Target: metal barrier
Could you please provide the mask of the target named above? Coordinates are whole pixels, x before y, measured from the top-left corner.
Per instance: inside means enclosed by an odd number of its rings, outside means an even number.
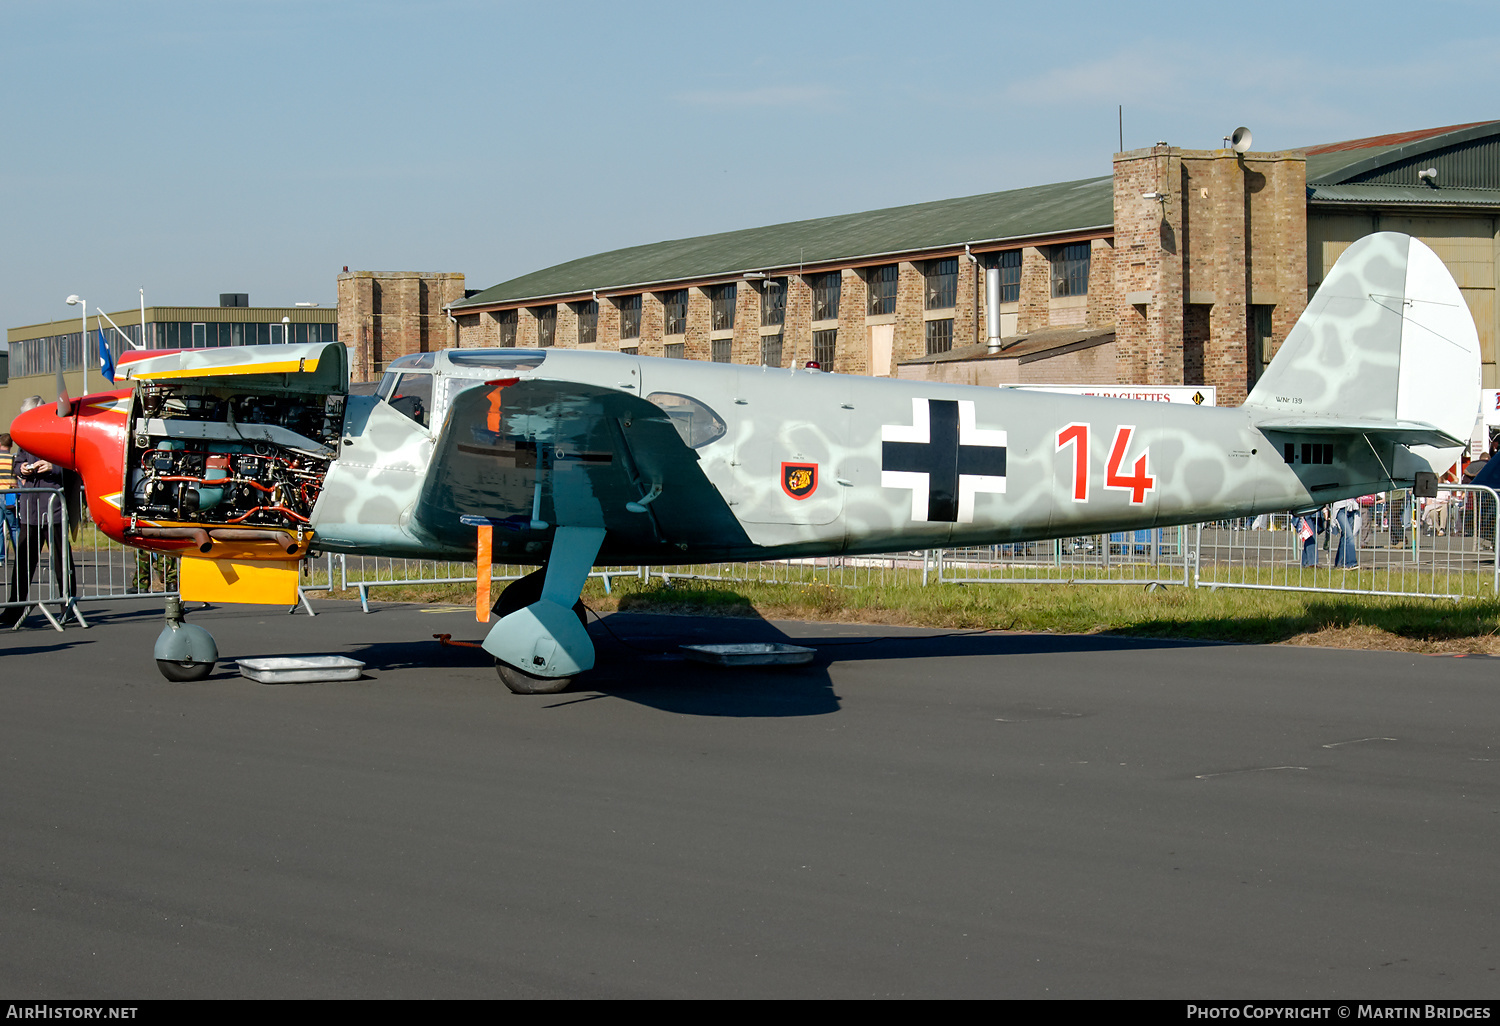
[[[18,629],[30,609],[36,608],[59,632],[70,615],[84,627],[88,626],[75,597],[78,578],[69,538],[70,521],[62,489],[42,488],[18,488],[0,492],[0,546],[4,546],[0,565],[3,569],[4,592],[0,599],[0,625]],[[9,496],[15,499],[14,506],[5,501]]]
[[[1453,599],[1500,598],[1500,570],[1495,561],[1496,514],[1500,499],[1492,488],[1470,485],[1447,485],[1436,499],[1418,500],[1405,490],[1386,493],[1359,507],[1359,517],[1349,524],[1347,544],[1337,519],[1313,513],[1301,518],[1286,514],[1197,526],[1194,583],[1200,587],[1307,591]]]
[[[1500,598],[1500,569],[1494,556],[1500,495],[1484,486],[1448,485],[1435,500],[1416,500],[1406,491],[1386,493],[1361,506],[1346,547],[1338,522],[1284,513],[1180,527],[1121,532],[1048,541],[875,555],[668,566],[597,567],[589,576],[601,579],[608,594],[617,578],[838,587],[1003,583],[1191,585],[1196,587],[1307,591],[1459,600]],[[37,608],[57,631],[70,615],[87,628],[79,602],[164,596],[176,592],[176,558],[147,554],[108,539],[86,520],[77,544],[70,542],[67,507],[61,489],[19,489],[1,493],[27,503],[29,527],[14,515],[0,519],[0,568],[7,589],[0,604],[0,623],[18,626],[28,609]],[[369,612],[369,590],[382,587],[473,584],[478,580],[475,563],[330,555],[304,562],[296,606],[313,615],[308,593],[358,590],[362,610]],[[491,578],[500,587],[535,570],[533,565],[496,564]]]
[[[76,541],[70,541],[77,570],[74,595],[78,601],[131,599],[160,597],[177,593],[178,557],[138,550],[109,539],[86,518]]]
[[[1187,585],[1191,577],[1192,551],[1188,548],[1189,529],[1185,527],[1157,528],[1034,542],[936,550],[936,580],[940,583],[981,584],[994,583]]]
[[[742,563],[690,564],[642,568],[642,580],[647,580],[653,573],[664,581],[686,580],[734,583],[756,583],[842,587],[846,588],[917,582],[925,584],[933,564],[932,553],[919,551],[858,556],[799,558]]]

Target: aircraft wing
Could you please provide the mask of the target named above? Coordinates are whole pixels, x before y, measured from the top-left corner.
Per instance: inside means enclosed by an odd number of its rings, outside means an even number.
[[[545,558],[551,529],[562,526],[604,528],[607,534],[599,562],[692,561],[696,550],[712,546],[716,559],[741,546],[747,554],[754,548],[722,496],[700,469],[698,457],[661,407],[621,390],[576,382],[530,378],[501,380],[474,386],[456,396],[438,438],[436,450],[416,511],[423,527],[445,543],[468,547],[475,543],[474,519],[483,517],[496,526],[493,543],[497,561],[507,554],[521,562]]]

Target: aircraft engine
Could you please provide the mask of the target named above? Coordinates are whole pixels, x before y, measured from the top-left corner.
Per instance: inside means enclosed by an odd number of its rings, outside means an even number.
[[[167,384],[141,387],[127,434],[127,499],[124,514],[142,520],[220,528],[261,529],[300,532],[305,529],[340,441],[344,409],[343,395],[264,394]]]

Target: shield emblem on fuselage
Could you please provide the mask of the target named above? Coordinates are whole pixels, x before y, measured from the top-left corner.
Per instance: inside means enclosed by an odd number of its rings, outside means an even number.
[[[814,463],[803,463],[781,462],[781,485],[784,492],[793,499],[802,500],[812,495],[818,487],[818,465]]]

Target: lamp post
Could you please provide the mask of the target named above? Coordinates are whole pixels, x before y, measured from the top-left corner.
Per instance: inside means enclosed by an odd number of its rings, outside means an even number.
[[[281,321],[283,328],[283,344],[290,344],[290,324],[291,324],[289,316],[284,316]]]
[[[82,395],[88,394],[87,376],[88,357],[87,314],[87,301],[75,294],[69,296],[66,301],[68,305],[81,305],[82,310],[81,323],[81,353],[83,382]],[[61,368],[63,354],[59,351],[59,364]]]

